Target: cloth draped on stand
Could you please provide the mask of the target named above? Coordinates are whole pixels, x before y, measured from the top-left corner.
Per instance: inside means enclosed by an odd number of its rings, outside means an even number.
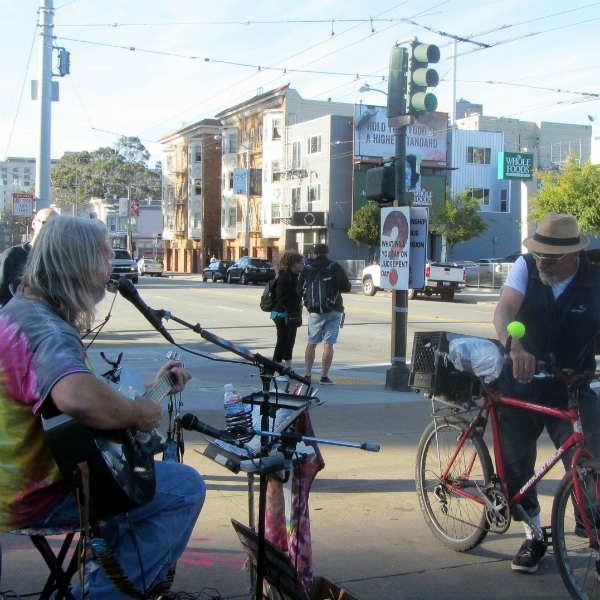
[[[289,480],[284,484],[272,478],[268,481],[265,532],[265,537],[279,549],[287,553],[292,564],[296,567],[298,578],[306,591],[310,591],[313,580],[310,520],[308,502],[310,489],[317,473],[326,466],[317,443],[307,444],[314,448],[315,453],[310,456],[305,464],[295,466]],[[299,415],[294,424],[296,433],[314,437],[314,432],[308,411],[307,409]],[[277,596],[268,594],[267,597],[272,598]]]

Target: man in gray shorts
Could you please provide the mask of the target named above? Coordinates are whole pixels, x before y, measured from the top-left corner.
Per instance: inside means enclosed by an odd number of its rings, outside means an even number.
[[[303,298],[309,314],[308,323],[308,342],[305,353],[306,377],[310,377],[315,358],[316,346],[323,341],[321,385],[334,385],[334,381],[327,376],[332,363],[334,352],[334,345],[337,341],[339,330],[343,321],[344,309],[341,292],[347,293],[351,291],[351,284],[343,268],[337,263],[333,262],[328,259],[329,250],[326,244],[317,244],[312,251],[314,259],[309,267],[305,267],[299,277],[298,289]],[[328,298],[320,301],[315,298],[319,296]],[[325,283],[317,281],[325,279]]]

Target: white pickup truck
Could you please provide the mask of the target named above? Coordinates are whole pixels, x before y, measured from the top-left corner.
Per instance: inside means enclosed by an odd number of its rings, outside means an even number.
[[[426,268],[426,274],[425,287],[421,289],[408,289],[408,299],[414,299],[420,293],[430,296],[434,294],[439,295],[443,301],[451,301],[454,297],[454,293],[459,293],[466,283],[466,268],[463,266],[458,266],[451,263],[427,263]],[[380,283],[380,265],[372,265],[367,267],[363,270],[362,283],[363,292],[367,296],[373,296],[381,288]]]

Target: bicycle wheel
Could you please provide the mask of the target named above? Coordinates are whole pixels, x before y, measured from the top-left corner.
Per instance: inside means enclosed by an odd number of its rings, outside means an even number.
[[[600,599],[600,584],[597,565],[598,551],[592,548],[579,518],[580,511],[575,498],[572,473],[568,472],[562,480],[554,497],[551,525],[553,548],[557,566],[563,581],[571,597],[578,600]],[[600,484],[600,473],[595,471],[580,481],[587,515],[596,541],[600,541],[600,510],[596,493],[596,486]]]
[[[473,432],[457,454],[446,479],[442,480],[441,475],[446,469],[457,448],[457,442],[469,424],[461,418],[449,416],[432,422],[424,431],[418,447],[415,477],[417,493],[421,509],[427,524],[437,539],[448,547],[457,551],[467,551],[479,545],[487,535],[488,529],[483,504],[464,497],[449,489],[448,484],[461,487],[470,493],[476,493],[474,482],[483,487],[489,482],[493,473],[492,461],[487,447],[479,434]]]

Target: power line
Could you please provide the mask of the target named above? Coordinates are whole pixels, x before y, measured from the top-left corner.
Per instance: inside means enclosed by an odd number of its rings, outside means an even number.
[[[21,92],[11,130],[7,144],[5,152],[5,156],[7,156],[10,145],[15,128],[21,104],[23,97],[24,88],[27,80],[27,75],[29,68],[31,57],[33,49],[37,35],[37,29],[38,25],[36,21],[34,33],[30,50],[26,65],[23,76],[23,84],[21,88]],[[41,92],[41,81],[40,83],[40,94]],[[8,106],[6,111],[5,116],[8,111]],[[14,99],[14,92],[13,97]]]

